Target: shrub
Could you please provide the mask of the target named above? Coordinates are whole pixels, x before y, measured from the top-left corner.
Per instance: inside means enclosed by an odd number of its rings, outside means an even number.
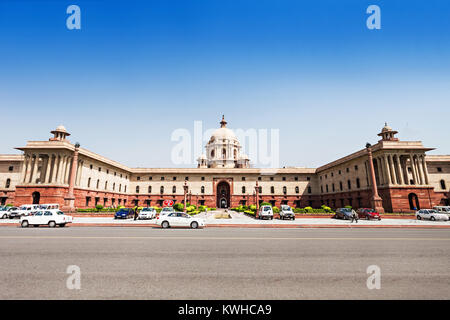
[[[331,213],[332,212],[331,208],[325,205],[322,205],[321,208],[326,212]]]
[[[280,213],[280,209],[278,207],[274,206],[273,206],[272,210],[273,208],[273,213]]]
[[[98,210],[96,211],[101,211],[104,207],[105,206],[99,204],[94,207]]]
[[[12,207],[14,205],[10,203],[5,205],[7,206],[5,207]]]
[[[249,211],[251,211],[256,212],[256,208],[257,210],[256,205],[250,205],[249,207]]]
[[[207,206],[203,205],[201,205],[198,207],[198,211],[203,212],[206,210],[204,209],[208,209]]]
[[[174,210],[177,211],[184,211],[184,205],[181,203],[175,203],[177,204],[173,205]]]
[[[353,209],[352,208],[352,206],[348,205],[343,208]]]
[[[268,206],[272,206],[271,203],[265,202],[263,202],[259,205],[261,206],[268,205]]]
[[[244,211],[245,214],[247,214],[255,216],[256,214],[256,212],[249,210]]]

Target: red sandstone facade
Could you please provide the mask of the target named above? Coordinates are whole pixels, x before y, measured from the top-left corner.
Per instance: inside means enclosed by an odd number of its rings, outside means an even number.
[[[382,139],[370,148],[374,155],[370,164],[366,148],[318,168],[280,168],[269,174],[259,169],[244,167],[240,164],[234,168],[212,166],[187,169],[133,169],[72,144],[67,140],[68,132],[61,126],[52,132],[54,136],[47,141],[30,141],[25,147],[21,147],[22,155],[0,155],[0,204],[57,203],[68,211],[80,208],[92,208],[99,204],[105,206],[162,206],[162,202],[169,199],[184,203],[184,187],[185,180],[188,188],[186,196],[187,202],[197,205],[203,204],[212,207],[233,207],[242,204],[248,205],[265,202],[278,206],[286,204],[296,207],[310,206],[316,208],[325,205],[335,208],[350,205],[356,207],[373,207],[374,188],[370,172],[372,168],[377,192],[381,198],[382,207],[385,212],[406,212],[421,208],[428,208],[438,205],[449,205],[450,167],[450,156],[429,156],[424,154],[433,149],[423,147],[422,142],[400,141],[395,136],[396,132],[386,126],[380,134]],[[257,181],[260,188],[257,195],[255,188]]]

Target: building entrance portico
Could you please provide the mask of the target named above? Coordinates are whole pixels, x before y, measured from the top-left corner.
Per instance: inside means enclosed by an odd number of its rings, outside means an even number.
[[[222,181],[217,184],[217,191],[216,195],[217,201],[217,208],[229,208],[230,206],[230,186],[226,181]]]

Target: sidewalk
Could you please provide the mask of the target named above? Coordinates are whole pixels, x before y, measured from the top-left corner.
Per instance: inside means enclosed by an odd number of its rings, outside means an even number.
[[[210,211],[206,213],[201,213],[196,216],[205,220],[206,227],[230,227],[253,228],[444,228],[450,228],[450,221],[428,221],[412,219],[382,219],[381,221],[369,220],[359,220],[358,223],[352,223],[348,220],[341,220],[329,218],[298,218],[294,221],[290,220],[281,220],[277,219],[271,220],[259,220],[241,213],[230,211],[232,219],[216,219],[214,216],[215,212]],[[156,227],[155,220],[135,220],[130,219],[124,220],[117,220],[111,217],[73,217],[73,223],[68,226],[76,227],[89,226],[96,227],[100,226],[111,227]],[[0,226],[19,226],[19,220],[16,219],[12,220],[7,219],[5,220],[0,220]]]

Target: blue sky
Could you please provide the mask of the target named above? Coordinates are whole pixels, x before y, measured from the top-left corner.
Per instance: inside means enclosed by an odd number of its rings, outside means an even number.
[[[450,110],[450,1],[374,1],[340,0],[295,1],[279,0],[101,1],[1,1],[0,5],[0,106],[2,127],[0,153],[14,153],[13,147],[23,146],[27,140],[48,140],[50,130],[62,123],[72,133],[71,142],[79,141],[83,147],[133,167],[175,167],[171,160],[171,133],[178,128],[193,129],[194,120],[202,120],[205,128],[215,127],[224,113],[231,128],[280,128],[280,166],[319,166],[377,141],[377,135],[385,121],[400,132],[399,138],[405,140],[422,140],[426,146],[438,148],[433,153],[450,154],[449,124]],[[365,10],[371,3],[381,7],[381,30],[367,30]],[[66,9],[71,3],[81,7],[81,30],[67,30],[66,25]]]

